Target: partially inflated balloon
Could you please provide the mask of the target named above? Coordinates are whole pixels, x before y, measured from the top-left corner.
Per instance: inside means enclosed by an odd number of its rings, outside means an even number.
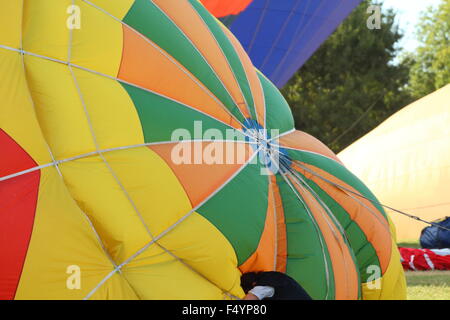
[[[220,18],[240,41],[256,67],[260,70],[273,82],[280,88],[289,80],[292,76],[309,58],[349,14],[362,0],[233,0],[200,0],[215,16]]]
[[[225,1],[221,0],[200,0],[210,12],[215,16],[220,18],[223,17],[240,14],[253,0],[229,0]]]
[[[0,299],[208,299],[241,298],[245,295],[239,283],[242,271],[279,270],[293,277],[316,299],[400,298],[405,295],[404,277],[388,220],[382,208],[344,191],[329,181],[369,196],[371,192],[343,166],[332,152],[311,136],[294,129],[292,116],[288,106],[276,87],[254,68],[238,41],[195,0],[76,0],[2,1],[0,13],[0,151]]]
[[[352,171],[371,188],[383,204],[419,217],[427,221],[432,221],[449,215],[450,205],[448,198],[450,187],[448,182],[450,178],[450,84],[439,90],[405,107],[386,120],[376,128],[341,152],[339,156]],[[398,240],[406,241],[419,238],[422,229],[428,225],[394,211],[393,218],[397,231]]]

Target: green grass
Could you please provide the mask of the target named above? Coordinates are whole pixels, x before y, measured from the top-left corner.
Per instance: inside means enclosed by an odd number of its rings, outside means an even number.
[[[405,273],[407,284],[407,300],[450,300],[450,271],[406,271]],[[419,240],[405,240],[397,244],[400,247],[415,248],[420,248]]]
[[[419,241],[420,240],[404,240],[404,241],[397,243],[398,247],[415,248],[421,248]]]
[[[408,300],[450,300],[450,271],[407,271],[405,272],[407,283],[407,296]]]

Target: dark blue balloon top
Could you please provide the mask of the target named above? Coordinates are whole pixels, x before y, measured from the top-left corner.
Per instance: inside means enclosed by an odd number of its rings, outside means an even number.
[[[362,0],[254,0],[243,12],[236,16],[229,16],[221,19],[231,30],[243,45],[252,60],[253,64],[273,82],[280,89],[309,58],[338,26]]]

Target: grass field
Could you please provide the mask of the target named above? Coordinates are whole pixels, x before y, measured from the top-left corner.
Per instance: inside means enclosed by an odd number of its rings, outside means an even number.
[[[450,300],[450,271],[409,271],[405,272],[407,283],[407,296],[408,300]]]
[[[407,296],[408,300],[450,300],[450,271],[407,271],[405,272],[407,283]],[[420,248],[418,241],[411,240],[409,241],[398,243],[398,247]]]

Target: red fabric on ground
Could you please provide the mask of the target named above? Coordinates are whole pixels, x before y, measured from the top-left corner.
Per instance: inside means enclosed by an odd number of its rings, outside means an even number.
[[[401,255],[403,268],[406,270],[450,270],[450,255],[439,255],[431,250],[427,249],[403,248],[399,248],[400,253]]]

